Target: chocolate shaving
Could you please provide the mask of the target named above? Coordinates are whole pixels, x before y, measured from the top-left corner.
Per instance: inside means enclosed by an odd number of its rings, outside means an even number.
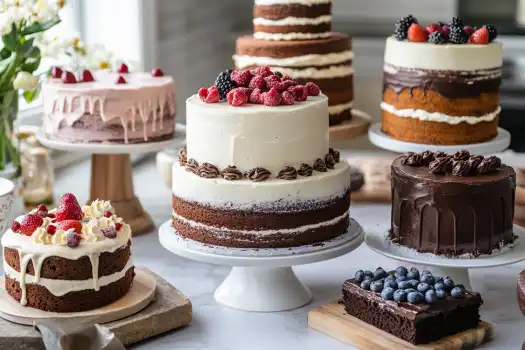
[[[334,169],[335,165],[335,161],[333,157],[329,152],[325,157],[325,164],[328,169]]]
[[[427,166],[435,159],[434,154],[433,152],[429,151],[423,151],[425,152],[421,153],[421,164]]]
[[[465,176],[469,175],[471,169],[467,160],[456,160],[453,165],[452,174],[455,176]]]
[[[185,166],[187,162],[187,157],[186,150],[184,147],[179,153],[179,161],[180,165]]]
[[[306,176],[311,176],[313,172],[313,167],[307,164],[303,163],[302,163],[298,171],[298,175],[308,177]]]
[[[226,180],[231,181],[240,180],[244,177],[243,176],[242,172],[237,169],[236,166],[228,166],[228,167],[222,170],[221,172],[221,176]]]
[[[329,148],[329,152],[332,156],[333,157],[335,162],[338,163],[340,162],[340,153],[339,151],[332,148]]]
[[[422,165],[422,156],[419,154],[410,152],[406,155],[405,156],[402,161],[402,164],[412,166],[418,166]]]
[[[198,174],[200,177],[207,178],[214,178],[218,177],[220,173],[217,167],[209,163],[204,162],[206,163],[201,164],[198,169]]]
[[[480,155],[476,156],[471,156],[468,161],[468,162],[471,172],[476,172],[479,165],[484,159],[484,157]]]
[[[466,150],[460,150],[454,154],[453,159],[456,160],[467,161],[470,157],[470,153]]]
[[[479,164],[477,168],[477,172],[480,174],[485,174],[496,171],[501,165],[501,161],[498,157],[492,156],[487,158],[486,158]]]
[[[295,168],[290,166],[285,166],[278,174],[277,178],[285,180],[295,180],[297,177],[297,172]]]
[[[314,163],[314,167],[313,165],[314,170],[315,170],[319,172],[327,172],[327,167],[324,162],[321,158],[318,158]]]
[[[444,174],[450,169],[451,165],[451,159],[448,157],[442,157],[436,159],[429,164],[429,171],[434,174]]]
[[[252,169],[245,173],[245,176],[252,181],[256,182],[260,182],[266,180],[270,177],[271,173],[266,169],[259,167],[257,167]]]
[[[186,167],[186,171],[190,172],[194,174],[198,175],[198,173],[199,165],[197,161],[191,158],[187,161]]]

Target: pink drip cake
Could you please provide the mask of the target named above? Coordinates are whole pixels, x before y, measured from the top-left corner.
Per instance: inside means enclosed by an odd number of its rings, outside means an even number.
[[[43,130],[48,138],[75,143],[138,143],[159,141],[172,138],[175,130],[175,112],[174,83],[172,77],[164,76],[158,68],[151,73],[137,72],[122,72],[121,67],[118,72],[107,70],[90,72],[86,70],[82,71],[78,77],[73,73],[54,68],[50,78],[42,87],[44,105]]]

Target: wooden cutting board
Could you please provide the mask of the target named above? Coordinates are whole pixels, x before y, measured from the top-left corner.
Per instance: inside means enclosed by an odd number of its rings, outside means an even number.
[[[493,328],[491,324],[482,321],[478,328],[470,330],[447,337],[433,343],[416,346],[379,329],[345,313],[344,305],[334,302],[310,311],[308,315],[308,325],[312,328],[344,342],[348,343],[359,349],[374,350],[418,350],[422,349],[429,350],[460,350],[471,349],[481,345],[491,339],[493,335]]]

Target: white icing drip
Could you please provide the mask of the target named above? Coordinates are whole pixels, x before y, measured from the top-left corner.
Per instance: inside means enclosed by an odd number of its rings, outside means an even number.
[[[352,60],[354,56],[353,52],[350,50],[326,54],[312,54],[292,57],[282,58],[235,55],[233,57],[237,68],[242,69],[253,66],[276,66],[291,67],[314,66],[323,66],[341,63]]]
[[[272,70],[277,70],[282,73],[290,76],[294,78],[300,78],[323,79],[334,78],[348,76],[353,74],[354,72],[353,68],[349,65],[343,65],[341,66],[333,66],[326,68],[320,69],[316,68],[296,69],[276,67],[272,67],[271,66]]]
[[[22,291],[23,297],[25,301],[23,305],[27,304],[25,292],[27,284],[38,284],[44,287],[52,294],[59,297],[71,292],[93,289],[98,290],[102,287],[110,284],[122,279],[125,275],[134,265],[133,260],[130,258],[124,268],[119,272],[98,278],[96,282],[94,279],[82,280],[61,280],[41,278],[37,281],[35,276],[20,273],[8,265],[5,261],[3,263],[5,274],[11,278],[17,280],[23,288]],[[93,288],[96,284],[97,288]]]
[[[351,101],[347,103],[330,106],[329,105],[328,110],[329,114],[333,115],[334,114],[338,114],[346,110],[348,110],[352,108],[353,106],[353,101]]]
[[[399,117],[405,117],[418,119],[423,121],[438,122],[442,122],[454,125],[464,122],[472,125],[483,122],[489,122],[495,119],[501,111],[501,107],[500,106],[493,112],[480,116],[452,116],[437,112],[428,112],[423,110],[405,109],[399,109],[382,101],[380,105],[383,110],[393,114]]]
[[[305,40],[314,39],[327,38],[331,36],[333,32],[311,33],[273,33],[259,32],[255,32],[253,36],[257,39],[268,40],[277,40],[275,41],[284,40]]]
[[[334,225],[339,222],[345,219],[350,215],[347,211],[342,215],[330,220],[314,224],[306,225],[294,228],[288,229],[264,230],[237,230],[231,229],[224,227],[219,227],[211,226],[207,225],[184,218],[173,211],[172,213],[173,217],[192,227],[206,230],[217,231],[222,231],[223,234],[250,234],[260,236],[279,234],[290,234],[303,233],[307,231],[326,226]]]
[[[283,19],[275,20],[271,20],[264,18],[253,18],[253,25],[276,26],[301,25],[318,25],[324,23],[328,23],[332,21],[332,15],[324,15],[316,18],[308,18],[288,17]]]
[[[327,4],[331,3],[331,0],[255,0],[255,5],[269,6],[270,5],[283,5],[298,4],[306,6],[312,6],[320,4]]]
[[[88,257],[89,257],[92,268],[92,272],[93,288],[95,291],[99,291],[100,287],[99,276],[99,259],[100,255],[98,254],[89,254]]]

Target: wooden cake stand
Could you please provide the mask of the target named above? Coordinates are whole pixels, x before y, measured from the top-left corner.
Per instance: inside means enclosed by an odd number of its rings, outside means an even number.
[[[134,235],[153,231],[154,225],[150,216],[143,208],[134,191],[132,173],[131,154],[153,152],[163,149],[172,144],[173,140],[157,142],[134,144],[85,144],[71,143],[48,139],[41,133],[37,133],[37,138],[39,142],[48,148],[71,152],[79,152],[92,154],[91,171],[91,179],[89,203],[96,199],[109,200],[119,214],[130,226]]]
[[[338,125],[331,126],[329,129],[329,142],[342,142],[351,140],[363,135],[365,135],[370,125],[372,120],[370,116],[364,112],[356,109],[352,109],[352,120]]]

